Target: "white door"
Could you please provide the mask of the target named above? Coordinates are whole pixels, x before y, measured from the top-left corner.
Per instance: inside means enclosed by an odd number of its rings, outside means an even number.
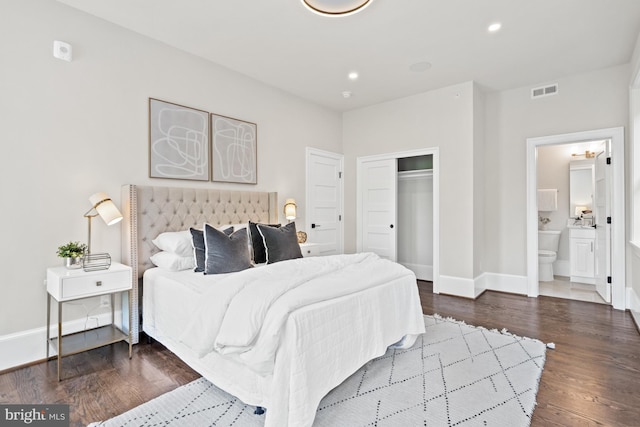
[[[360,252],[373,252],[384,258],[396,261],[396,228],[397,158],[380,160],[364,161],[358,164],[358,177],[360,189],[359,193],[361,210],[360,217],[362,224],[359,248]]]
[[[342,176],[343,170],[343,155],[307,148],[307,182],[306,195],[307,217],[306,221],[308,242],[319,244],[319,255],[331,255],[343,253],[343,220],[342,216],[343,192]]]
[[[611,191],[610,186],[612,181],[611,168],[607,161],[611,158],[610,147],[610,141],[608,140],[603,143],[602,151],[596,156],[595,167],[595,175],[594,206],[592,210],[595,218],[596,234],[595,274],[596,282],[596,290],[607,303],[611,303],[611,284],[609,283],[611,260],[611,225],[607,219],[611,217]]]

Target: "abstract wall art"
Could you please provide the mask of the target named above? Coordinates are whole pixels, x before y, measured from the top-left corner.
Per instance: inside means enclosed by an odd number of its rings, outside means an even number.
[[[253,184],[257,184],[257,125],[252,123],[211,113],[212,158],[213,181]]]
[[[205,181],[210,180],[210,172],[209,161],[210,157],[209,146],[209,113],[207,112],[156,99],[149,98],[149,144],[150,149],[149,164],[149,176],[153,178],[166,178]]]

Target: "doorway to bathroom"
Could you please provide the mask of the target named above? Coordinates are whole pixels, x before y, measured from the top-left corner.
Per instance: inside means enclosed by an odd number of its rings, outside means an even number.
[[[602,295],[596,291],[596,260],[603,258],[606,251],[596,255],[596,230],[593,226],[594,214],[596,207],[595,199],[596,181],[596,154],[605,153],[610,140],[541,146],[537,148],[537,204],[539,224],[538,239],[538,269],[539,295],[601,303],[610,303],[610,290],[603,286]]]
[[[612,304],[614,308],[625,309],[624,222],[624,151],[623,127],[527,139],[527,250],[528,296],[544,295]]]

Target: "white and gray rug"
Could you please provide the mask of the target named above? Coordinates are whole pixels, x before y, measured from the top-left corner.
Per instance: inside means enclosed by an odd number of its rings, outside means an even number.
[[[427,330],[409,350],[390,350],[384,355],[369,362],[321,400],[313,426],[504,426],[513,427],[530,425],[540,378],[545,360],[546,345],[537,340],[515,336],[504,330],[500,331],[471,326],[454,320],[425,315]],[[216,426],[252,427],[264,425],[264,416],[253,415],[254,408],[245,404],[201,378],[105,422],[90,425],[107,427],[124,426],[168,426],[175,427]]]

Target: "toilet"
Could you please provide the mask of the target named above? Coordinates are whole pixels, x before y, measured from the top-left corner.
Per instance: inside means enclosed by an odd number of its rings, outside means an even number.
[[[539,276],[539,281],[554,281],[553,264],[557,258],[557,254],[561,231],[557,230],[538,230],[538,254]]]

